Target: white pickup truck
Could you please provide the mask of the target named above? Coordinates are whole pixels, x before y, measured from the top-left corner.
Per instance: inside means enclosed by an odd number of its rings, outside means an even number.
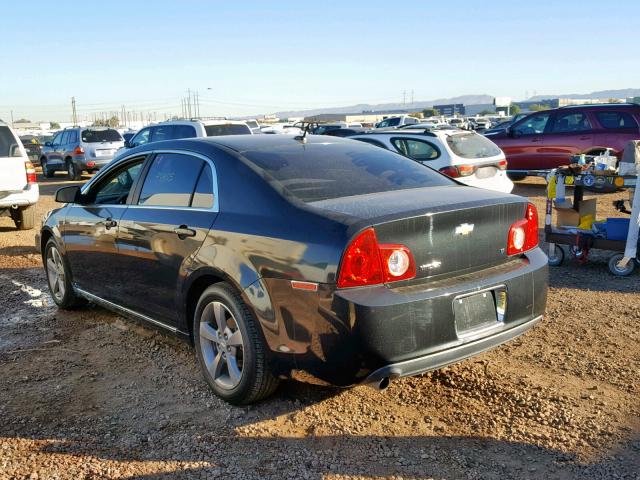
[[[36,174],[34,166],[29,160],[26,152],[21,142],[16,134],[8,125],[0,124],[0,216],[10,215],[19,230],[33,229],[35,225],[35,205],[39,198],[39,189],[36,180]]]

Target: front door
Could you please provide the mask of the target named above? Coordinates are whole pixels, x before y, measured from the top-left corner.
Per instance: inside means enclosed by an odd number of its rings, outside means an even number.
[[[127,208],[126,202],[142,169],[144,158],[137,158],[110,173],[102,180],[83,194],[82,204],[73,204],[68,209],[62,234],[74,284],[83,290],[107,300],[117,303],[123,286],[118,268],[118,254],[116,242],[120,220]]]
[[[545,136],[543,151],[540,160],[541,168],[548,169],[555,168],[569,164],[571,156],[576,154],[589,152],[594,143],[594,130],[586,112],[569,109],[565,111],[559,110],[550,121],[550,125]]]
[[[214,165],[208,158],[187,154],[166,152],[157,154],[152,160],[139,193],[120,220],[118,243],[122,278],[131,286],[124,290],[123,305],[135,311],[171,325],[176,325],[180,277],[185,275],[190,261],[202,244],[217,215],[217,201]]]
[[[508,170],[514,170],[527,171],[541,169],[545,168],[543,158],[543,149],[545,142],[545,130],[549,121],[550,113],[546,112],[540,112],[540,113],[526,117],[509,129],[509,134],[500,139],[499,145],[505,153],[508,163]]]

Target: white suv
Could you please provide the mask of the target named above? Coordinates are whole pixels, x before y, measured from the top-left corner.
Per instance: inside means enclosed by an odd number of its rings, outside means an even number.
[[[33,229],[35,222],[35,205],[39,198],[39,189],[36,180],[35,168],[29,160],[26,152],[21,142],[16,134],[8,125],[0,124],[0,215],[10,215],[18,229],[23,230]]]
[[[510,193],[514,186],[512,181],[508,178],[506,170],[507,166],[505,155],[498,146],[485,137],[474,132],[455,129],[419,130],[405,128],[400,130],[379,132],[375,130],[370,133],[350,136],[349,139],[366,142],[401,154],[449,176],[464,184],[495,191]]]
[[[212,120],[200,119],[194,120],[179,120],[163,122],[143,128],[138,133],[125,143],[125,148],[133,148],[144,144],[166,140],[200,137],[206,137],[228,135],[253,134],[252,130],[245,122],[222,119],[214,119]]]

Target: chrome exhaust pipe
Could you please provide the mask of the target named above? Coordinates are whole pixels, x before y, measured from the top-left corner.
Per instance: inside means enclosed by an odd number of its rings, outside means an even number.
[[[381,379],[380,380],[367,383],[365,384],[368,386],[376,390],[381,391],[385,390],[390,385],[390,381],[391,381],[389,377],[385,377]]]

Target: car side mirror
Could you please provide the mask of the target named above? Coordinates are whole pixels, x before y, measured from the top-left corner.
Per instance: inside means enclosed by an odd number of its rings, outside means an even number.
[[[124,147],[127,148],[132,148],[129,140],[125,140],[124,143]]]
[[[507,135],[511,138],[517,138],[520,136],[516,130],[512,128],[508,128],[507,131]]]
[[[55,197],[55,201],[59,203],[77,203],[81,196],[79,186],[73,185],[75,186],[68,186],[60,188],[56,191]]]
[[[46,141],[44,145],[48,147],[52,147],[53,146],[52,142],[48,141],[47,143]]]

